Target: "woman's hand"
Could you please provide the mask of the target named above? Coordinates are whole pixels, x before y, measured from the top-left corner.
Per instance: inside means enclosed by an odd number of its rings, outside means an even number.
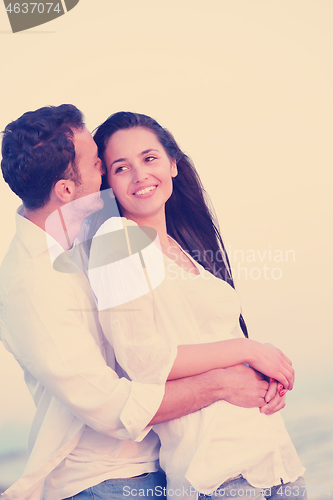
[[[271,379],[265,398],[266,404],[260,408],[259,407],[260,412],[265,414],[270,415],[278,411],[279,411],[285,407],[286,399],[286,394],[287,390],[283,387],[281,383],[276,382],[275,380]]]
[[[280,382],[283,386],[289,390],[293,388],[295,374],[290,359],[284,355],[282,351],[278,349],[271,344],[262,344],[252,340],[250,350],[249,357],[253,359],[248,359],[250,366],[267,376]]]

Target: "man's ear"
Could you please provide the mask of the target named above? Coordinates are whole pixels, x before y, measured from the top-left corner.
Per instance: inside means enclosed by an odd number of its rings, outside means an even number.
[[[171,165],[171,175],[172,177],[176,177],[178,174],[178,172],[176,160],[172,160]]]
[[[64,204],[69,202],[73,200],[75,192],[75,188],[76,188],[74,181],[73,181],[69,179],[60,179],[54,186],[52,191],[55,198],[57,198],[60,202]]]

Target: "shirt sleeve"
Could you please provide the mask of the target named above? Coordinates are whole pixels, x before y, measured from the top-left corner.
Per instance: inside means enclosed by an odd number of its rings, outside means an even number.
[[[22,366],[26,370],[41,384],[40,395],[45,389],[63,403],[79,419],[97,431],[116,438],[140,440],[151,430],[147,425],[158,409],[164,394],[164,384],[144,384],[121,378],[108,366],[103,354],[102,335],[98,322],[96,306],[86,277],[82,274],[65,274],[54,271],[41,274],[38,269],[20,278],[6,295],[3,323],[2,339],[5,345],[14,355]]]

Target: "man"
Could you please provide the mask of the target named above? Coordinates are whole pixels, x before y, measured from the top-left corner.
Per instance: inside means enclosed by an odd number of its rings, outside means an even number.
[[[4,179],[24,203],[17,213],[17,233],[3,262],[0,272],[1,339],[23,368],[26,382],[36,404],[36,413],[29,440],[30,457],[22,478],[4,493],[6,500],[40,499],[61,500],[83,492],[77,498],[90,498],[90,487],[98,488],[99,498],[129,498],[129,491],[155,491],[159,497],[165,480],[157,465],[159,443],[156,435],[151,430],[151,425],[190,413],[221,399],[242,406],[263,406],[267,400],[272,398],[265,411],[276,411],[283,404],[275,395],[275,386],[266,394],[268,385],[250,369],[242,365],[224,370],[216,370],[197,376],[168,382],[164,385],[142,384],[118,376],[114,370],[115,362],[110,346],[106,344],[99,324],[94,298],[86,276],[79,265],[75,272],[61,274],[52,265],[49,252],[50,245],[57,254],[71,248],[84,218],[102,207],[99,191],[101,180],[101,164],[94,141],[84,125],[82,114],[73,105],[62,105],[58,107],[48,107],[27,113],[7,126],[3,136],[1,165]],[[51,214],[58,214],[59,225],[48,225]],[[76,210],[64,220],[63,215],[70,203]]]

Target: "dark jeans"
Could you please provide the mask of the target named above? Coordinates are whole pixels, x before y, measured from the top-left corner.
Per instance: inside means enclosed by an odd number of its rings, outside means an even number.
[[[95,486],[89,488],[65,500],[120,500],[145,498],[149,498],[149,500],[165,499],[166,478],[164,472],[158,472],[143,474],[143,475],[130,478],[120,479],[115,479],[107,480]]]

